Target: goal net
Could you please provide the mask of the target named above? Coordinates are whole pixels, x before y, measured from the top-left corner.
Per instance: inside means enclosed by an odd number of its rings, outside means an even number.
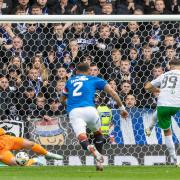
[[[163,131],[155,124],[150,137],[146,136],[145,129],[151,125],[152,115],[156,108],[158,94],[152,94],[145,91],[143,87],[146,82],[154,79],[163,73],[169,70],[169,62],[175,57],[179,58],[180,54],[180,29],[179,16],[171,16],[171,20],[168,15],[136,16],[132,15],[128,16],[66,16],[1,16],[0,34],[0,127],[4,127],[8,134],[27,138],[41,144],[49,150],[55,153],[61,154],[65,157],[63,161],[47,161],[47,165],[94,165],[94,158],[82,150],[71,127],[65,108],[59,101],[66,80],[74,74],[75,66],[80,62],[86,62],[90,64],[90,70],[92,75],[104,78],[108,81],[114,90],[118,93],[129,112],[129,116],[125,121],[121,116],[116,104],[111,98],[101,92],[97,92],[95,100],[97,106],[107,105],[112,111],[112,118],[101,109],[102,113],[106,119],[107,123],[102,122],[102,126],[108,128],[103,132],[107,140],[104,146],[105,165],[143,165],[170,164],[171,160],[168,155],[164,142]],[[173,139],[176,146],[177,153],[180,157],[179,141],[180,143],[180,114],[177,114],[172,120]]]

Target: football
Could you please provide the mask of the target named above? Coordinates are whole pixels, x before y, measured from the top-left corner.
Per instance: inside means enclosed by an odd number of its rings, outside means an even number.
[[[29,158],[28,154],[25,152],[19,152],[18,154],[17,152],[15,159],[16,157],[16,163],[21,166],[27,165],[25,164],[28,162]]]

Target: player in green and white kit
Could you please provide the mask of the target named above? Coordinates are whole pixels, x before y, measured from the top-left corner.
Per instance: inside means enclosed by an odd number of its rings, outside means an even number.
[[[157,111],[157,120],[159,127],[163,129],[164,130],[165,140],[166,145],[169,151],[169,153],[175,164],[179,167],[179,163],[178,163],[174,144],[172,139],[171,124],[171,116],[175,115],[179,110],[180,112],[180,61],[179,59],[175,59],[171,61],[170,61],[169,65],[171,70],[161,75],[156,79],[150,82],[146,83],[145,88],[147,90],[152,92],[156,92],[160,91],[159,98],[158,96]]]

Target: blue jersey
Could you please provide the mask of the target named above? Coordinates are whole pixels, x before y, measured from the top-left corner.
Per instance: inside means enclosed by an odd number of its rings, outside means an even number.
[[[66,83],[63,93],[67,98],[67,111],[70,112],[71,110],[75,108],[91,106],[95,106],[94,101],[94,97],[97,89],[98,90],[104,90],[104,88],[107,83],[108,82],[100,78],[92,76],[83,75],[79,74],[81,75],[77,75],[69,79]]]

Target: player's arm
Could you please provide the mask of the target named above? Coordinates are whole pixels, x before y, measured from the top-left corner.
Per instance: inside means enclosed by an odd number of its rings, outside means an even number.
[[[66,99],[68,98],[64,95],[61,95],[60,99],[60,103],[63,105],[67,104],[66,103]]]
[[[66,85],[68,84],[66,84],[63,90],[60,98],[60,102],[62,105],[66,105],[66,101],[68,93],[68,91]]]
[[[120,98],[117,93],[113,90],[109,84],[106,84],[104,88],[104,91],[108,94],[116,101],[118,106],[121,111],[121,113],[122,117],[127,118],[128,114],[128,113],[125,108]]]
[[[160,89],[154,86],[153,85],[151,82],[147,82],[144,87],[145,90],[148,91],[149,91],[153,93],[155,92],[158,93],[160,92]]]

